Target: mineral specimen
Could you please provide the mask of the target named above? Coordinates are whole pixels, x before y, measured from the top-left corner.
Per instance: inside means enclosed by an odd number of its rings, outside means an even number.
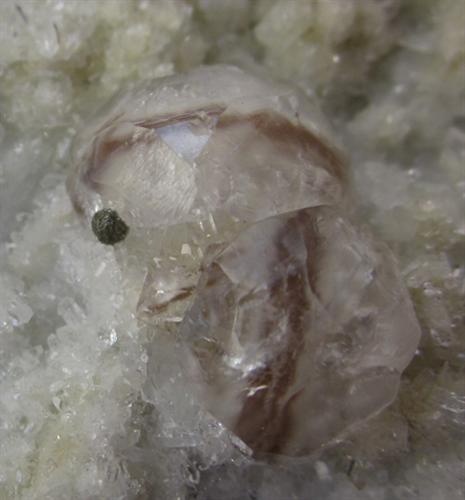
[[[391,402],[396,395],[400,374],[409,362],[418,344],[419,328],[406,290],[401,286],[395,263],[387,250],[356,229],[333,208],[315,207],[268,218],[245,229],[230,243],[214,251],[205,260],[194,304],[186,315],[180,333],[190,343],[199,363],[197,378],[201,397],[210,411],[235,432],[254,450],[278,452],[288,455],[298,455],[318,448],[352,425],[377,412]]]
[[[304,207],[338,203],[342,199],[346,176],[341,153],[333,143],[324,119],[302,93],[285,85],[263,79],[232,66],[213,66],[195,69],[189,73],[143,83],[135,89],[121,96],[83,131],[74,148],[74,168],[68,180],[68,189],[75,208],[89,224],[96,211],[105,208],[115,209],[132,230],[126,245],[146,265],[151,262],[139,305],[141,312],[180,321],[187,305],[178,299],[188,297],[195,286],[202,256],[209,245],[228,241],[245,224]]]
[[[131,261],[147,271],[138,307],[139,317],[150,318],[156,324],[154,342],[167,329],[187,347],[186,371],[191,371],[193,388],[200,403],[255,451],[299,455],[321,447],[357,423],[378,412],[395,398],[400,374],[415,353],[420,333],[407,293],[401,285],[391,254],[344,220],[345,165],[319,113],[299,91],[229,66],[201,67],[189,73],[145,83],[116,99],[78,138],[74,152],[75,167],[67,184],[75,209],[88,222],[104,208],[117,211],[132,229],[123,245],[131,259],[121,260],[122,267]]]
[[[123,95],[82,132],[75,148],[75,168],[69,180],[68,187],[76,210],[90,219],[97,209],[106,207],[115,208],[130,227],[165,227],[208,219],[210,215],[224,214],[245,221],[256,221],[270,216],[304,207],[337,202],[342,198],[344,171],[341,156],[330,137],[325,121],[302,93],[287,86],[262,79],[231,66],[201,67],[188,73],[144,83],[134,90]]]

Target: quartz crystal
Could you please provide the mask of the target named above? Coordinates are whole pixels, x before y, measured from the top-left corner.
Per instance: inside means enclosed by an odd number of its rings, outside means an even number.
[[[210,411],[236,432],[252,449],[294,455],[314,450],[338,435],[343,430],[377,412],[391,402],[396,395],[400,374],[409,362],[418,344],[419,330],[407,292],[400,284],[395,263],[385,248],[372,242],[370,237],[358,231],[332,208],[314,207],[269,218],[245,229],[232,242],[217,249],[206,257],[195,300],[183,321],[181,334],[190,343],[198,361],[197,377],[199,393]]]
[[[268,81],[231,66],[200,67],[188,73],[144,83],[122,96],[83,131],[75,146],[75,167],[68,184],[75,208],[90,219],[96,209],[112,205],[129,226],[162,227],[208,219],[209,215],[225,214],[244,221],[256,221],[270,216],[304,207],[338,202],[342,195],[344,171],[341,155],[331,139],[323,118],[302,93],[285,85]]]
[[[74,146],[74,167],[67,184],[74,207],[88,224],[99,210],[115,210],[130,230],[119,254],[121,268],[136,266],[146,273],[138,305],[138,317],[154,323],[154,351],[158,338],[167,332],[184,345],[185,365],[199,403],[255,451],[296,455],[308,453],[326,444],[357,423],[380,411],[395,398],[400,374],[415,353],[420,331],[407,293],[402,286],[391,253],[345,220],[346,165],[321,115],[300,91],[230,66],[199,67],[189,73],[147,82],[117,97],[81,134]]]
[[[131,230],[126,246],[149,268],[138,309],[157,322],[160,318],[179,321],[188,303],[178,301],[189,296],[194,289],[202,256],[209,245],[227,241],[245,224],[304,207],[338,203],[342,199],[345,182],[344,162],[321,114],[300,91],[229,66],[201,67],[188,73],[142,83],[136,88],[118,97],[83,130],[74,147],[74,168],[68,180],[68,189],[75,207],[90,227],[92,218],[99,209],[115,209]]]

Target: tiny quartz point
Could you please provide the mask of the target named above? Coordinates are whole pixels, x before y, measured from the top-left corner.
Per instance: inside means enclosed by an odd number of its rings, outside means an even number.
[[[88,225],[104,207],[111,207],[131,230],[119,246],[126,251],[118,253],[123,272],[129,261],[146,271],[137,308],[139,318],[154,325],[154,349],[162,349],[168,338],[183,345],[186,373],[199,403],[255,451],[301,456],[322,447],[387,406],[395,398],[401,374],[415,353],[421,333],[407,292],[400,279],[391,253],[345,219],[347,166],[321,114],[301,91],[231,66],[199,67],[189,72],[144,83],[114,99],[79,135],[73,148],[73,168],[66,184],[75,210]]]

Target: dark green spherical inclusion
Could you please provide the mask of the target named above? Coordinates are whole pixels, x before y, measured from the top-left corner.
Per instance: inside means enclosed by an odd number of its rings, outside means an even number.
[[[125,222],[121,218],[115,210],[106,208],[98,211],[93,215],[91,223],[92,231],[100,242],[107,245],[113,245],[124,240],[129,232],[129,228]]]

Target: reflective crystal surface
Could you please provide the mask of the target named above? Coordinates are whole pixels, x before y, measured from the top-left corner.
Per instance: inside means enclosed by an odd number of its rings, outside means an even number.
[[[388,251],[357,230],[330,207],[318,207],[276,216],[255,224],[240,233],[236,239],[206,257],[194,304],[183,319],[181,332],[198,360],[197,382],[199,393],[210,411],[235,432],[254,450],[296,455],[315,450],[365,418],[378,412],[392,401],[396,394],[400,375],[417,348],[420,332],[407,292],[400,282],[393,259]]]
[[[74,207],[88,225],[97,211],[111,208],[131,228],[117,255],[127,284],[141,290],[137,308],[138,319],[152,324],[154,349],[168,342],[181,342],[185,369],[199,403],[255,451],[299,455],[318,449],[390,403],[396,395],[400,374],[412,357],[418,344],[419,329],[407,294],[402,285],[390,254],[343,219],[346,182],[345,164],[317,109],[297,90],[229,66],[202,67],[185,74],[147,82],[119,97],[81,134],[74,147],[74,169],[67,182]]]
[[[74,154],[75,168],[67,184],[76,209],[89,219],[97,208],[110,207],[116,209],[130,226],[153,228],[208,219],[210,214],[224,213],[244,221],[255,221],[290,210],[340,201],[342,193],[344,170],[339,152],[330,139],[324,121],[317,111],[298,90],[260,78],[229,65],[198,68],[189,73],[148,82],[124,95],[86,129],[77,141]]]
[[[336,203],[343,198],[346,173],[341,154],[330,135],[324,119],[306,97],[297,89],[259,77],[232,66],[199,67],[189,73],[142,83],[136,88],[116,98],[77,138],[74,149],[74,168],[68,180],[68,190],[76,210],[89,225],[96,211],[106,208],[115,209],[131,230],[125,246],[148,271],[138,310],[146,319],[180,321],[197,280],[200,263],[208,246],[228,241],[245,225],[278,214],[305,207]]]

